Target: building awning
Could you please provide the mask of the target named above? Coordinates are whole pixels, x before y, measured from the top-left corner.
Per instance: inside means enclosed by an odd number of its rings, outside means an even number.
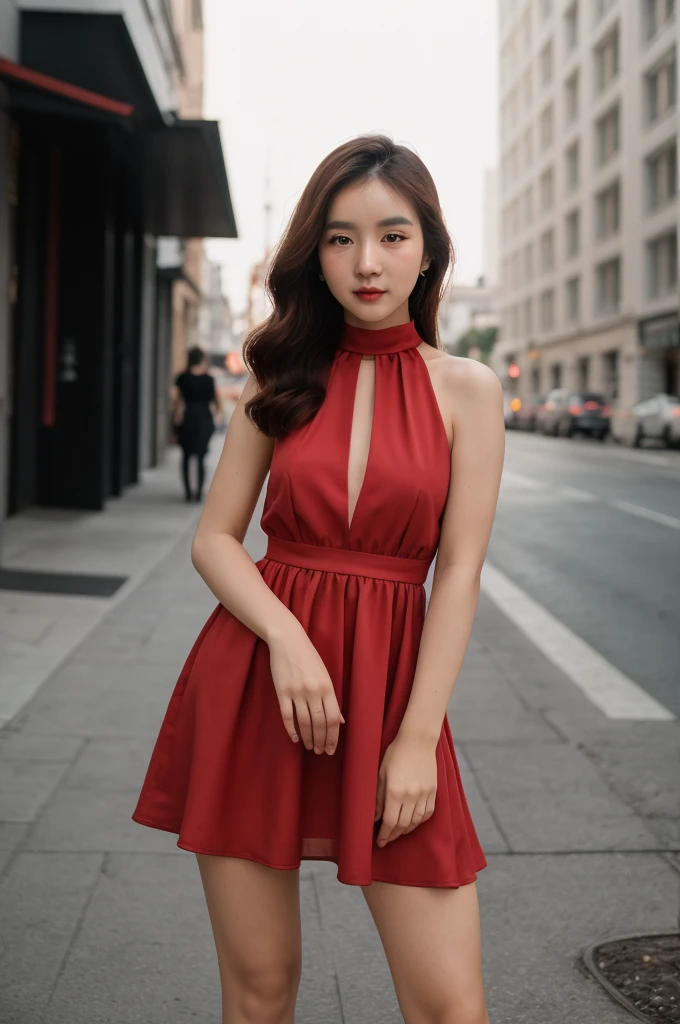
[[[0,78],[8,87],[12,95],[13,106],[24,109],[50,113],[89,117],[96,119],[108,118],[130,118],[134,110],[134,106],[21,65],[0,57]]]
[[[182,237],[237,237],[237,233],[218,125],[216,121],[178,120],[173,124],[144,133],[145,199],[146,230],[156,235],[172,235]]]
[[[141,159],[139,171],[144,185],[143,228],[156,236],[203,237],[238,237],[218,125],[215,121],[177,119],[158,107],[122,14],[60,11],[22,11],[21,28],[21,49],[23,72],[58,83],[63,96],[64,89],[74,91],[69,101],[74,108],[77,104],[77,95],[97,98],[100,116],[125,117],[125,124],[139,140]]]

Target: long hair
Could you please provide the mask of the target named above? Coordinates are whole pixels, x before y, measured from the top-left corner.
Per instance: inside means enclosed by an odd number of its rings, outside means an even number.
[[[455,259],[452,241],[446,228],[435,184],[426,166],[414,152],[383,134],[364,134],[342,144],[328,154],[312,174],[275,249],[265,280],[265,289],[274,307],[268,317],[247,335],[243,348],[244,362],[257,381],[259,392],[245,404],[245,411],[253,423],[268,436],[282,438],[314,417],[325,397],[325,375],[339,343],[344,320],[344,309],[320,279],[318,248],[331,202],[341,189],[364,179],[376,179],[409,199],[419,215],[424,241],[424,249],[431,261],[425,276],[420,276],[409,298],[409,313],[422,340],[440,348],[437,321],[438,307],[448,282],[447,274]]]

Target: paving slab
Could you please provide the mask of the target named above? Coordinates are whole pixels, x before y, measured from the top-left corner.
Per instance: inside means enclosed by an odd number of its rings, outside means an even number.
[[[380,938],[360,887],[345,885],[337,881],[337,868],[331,863],[313,862],[320,910],[321,924],[330,948],[332,960],[338,979],[344,1024],[399,1024],[403,1021],[391,976]]]
[[[595,716],[560,712],[546,712],[547,716],[558,730],[582,750],[614,792],[643,818],[650,830],[662,841],[680,850],[680,722],[622,722],[608,719],[602,715]]]
[[[26,849],[39,851],[110,852],[163,852],[180,856],[192,856],[178,848],[176,834],[141,826],[131,819],[138,797],[138,789],[102,792],[96,789],[79,789],[62,787],[54,795],[36,822],[26,841]]]
[[[41,1022],[81,918],[100,876],[103,856],[97,854],[55,855],[21,852],[15,858],[0,887],[0,919],[3,924],[0,934],[0,1004],[2,1024],[29,1024]]]
[[[677,923],[678,875],[659,855],[620,853],[616,854],[494,855],[478,879],[483,939],[483,968],[490,1019],[494,1024],[630,1024],[631,1016],[609,997],[605,990],[579,965],[582,951],[590,943],[634,932],[673,931]]]
[[[493,808],[504,835],[515,852],[634,850],[650,850],[665,848],[634,812],[607,786],[596,769],[583,753],[565,744],[527,744],[523,747],[499,742],[495,744],[466,743],[465,750],[483,795]]]

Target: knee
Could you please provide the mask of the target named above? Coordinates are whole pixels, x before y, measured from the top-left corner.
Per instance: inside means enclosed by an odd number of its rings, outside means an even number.
[[[442,1002],[435,1006],[431,1006],[427,1011],[414,1018],[414,1022],[425,1024],[489,1024],[489,1017],[484,999],[470,998],[462,999],[458,997]]]
[[[301,965],[295,961],[276,967],[252,969],[239,977],[237,999],[238,1011],[240,1015],[236,1019],[252,1024],[281,1024],[288,1019],[292,1020],[292,1010],[295,1005],[301,972]]]

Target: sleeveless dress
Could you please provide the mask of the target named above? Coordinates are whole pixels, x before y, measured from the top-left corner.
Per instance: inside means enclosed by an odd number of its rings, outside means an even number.
[[[266,584],[300,622],[328,669],[344,719],[335,754],[318,754],[291,740],[285,729],[271,673],[268,645],[221,604],[212,612],[192,647],[170,699],[132,819],[140,824],[177,833],[179,848],[197,853],[246,858],[279,869],[298,869],[302,859],[334,861],[339,882],[368,886],[373,880],[427,887],[458,887],[472,882],[487,862],[476,834],[465,797],[448,720],[445,716],[436,748],[437,788],[434,814],[412,831],[380,847],[375,843],[382,821],[373,821],[378,774],[384,751],[397,734],[411,691],[426,607],[425,579],[436,552],[450,477],[449,441],[426,363],[416,347],[422,343],[413,320],[406,324],[375,330],[345,325],[331,366],[324,400],[314,419],[284,438],[275,440],[260,526],[269,538],[265,556],[255,563]],[[355,391],[364,356],[374,357],[373,416],[363,482],[349,523],[348,469]]]

